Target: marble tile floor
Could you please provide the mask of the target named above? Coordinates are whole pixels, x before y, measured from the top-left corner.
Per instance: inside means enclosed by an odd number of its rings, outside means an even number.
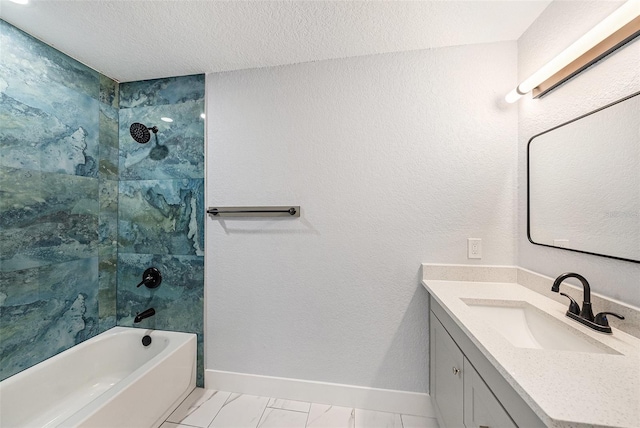
[[[234,393],[196,388],[159,428],[363,428],[439,428],[436,419],[423,417],[341,407],[312,403]]]

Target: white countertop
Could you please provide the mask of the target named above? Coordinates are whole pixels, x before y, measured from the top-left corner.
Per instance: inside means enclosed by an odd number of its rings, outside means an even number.
[[[507,381],[545,424],[551,427],[582,427],[591,426],[640,428],[640,339],[615,329],[612,335],[595,332],[565,316],[568,305],[559,303],[514,282],[479,282],[424,279],[423,285]],[[483,318],[473,314],[461,298],[475,299],[524,301],[546,312],[569,327],[578,330],[590,341],[595,341],[616,351],[620,355],[520,348],[514,346],[498,333],[499,326],[490,326]]]

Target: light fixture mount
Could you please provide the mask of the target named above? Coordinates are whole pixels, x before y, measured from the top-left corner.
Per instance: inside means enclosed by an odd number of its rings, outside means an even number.
[[[533,74],[522,82],[513,90],[506,95],[505,100],[510,103],[517,101],[522,95],[532,91],[534,98],[541,97],[595,63],[631,41],[640,35],[640,0],[629,0]]]
[[[538,98],[543,96],[557,87],[615,51],[633,40],[640,35],[640,15],[633,20],[605,39],[586,52],[581,56],[560,70],[552,76],[532,89],[532,94],[533,98]]]

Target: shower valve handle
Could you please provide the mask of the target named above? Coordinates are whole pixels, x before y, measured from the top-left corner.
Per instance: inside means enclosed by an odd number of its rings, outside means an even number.
[[[148,288],[152,289],[156,288],[160,285],[162,281],[162,277],[160,271],[154,267],[150,267],[144,271],[143,276],[143,280],[135,287],[139,287],[144,284]]]

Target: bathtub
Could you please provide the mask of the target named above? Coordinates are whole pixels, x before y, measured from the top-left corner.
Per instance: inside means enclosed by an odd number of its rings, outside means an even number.
[[[196,367],[196,334],[116,327],[0,382],[0,424],[1,428],[34,427],[157,427],[195,387]],[[152,343],[146,347],[140,342],[145,334],[151,335]]]

